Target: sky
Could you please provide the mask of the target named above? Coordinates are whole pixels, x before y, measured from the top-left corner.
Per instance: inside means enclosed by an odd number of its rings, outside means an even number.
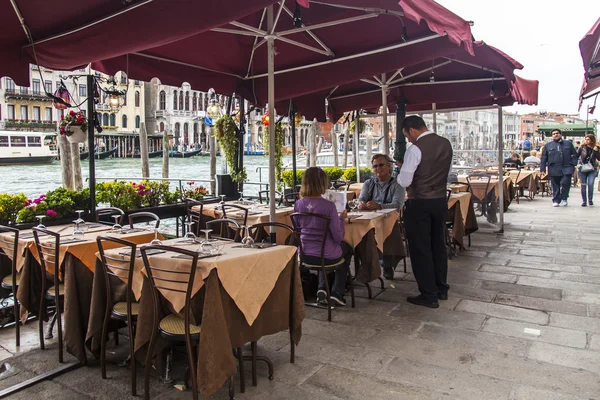
[[[519,76],[540,81],[538,106],[521,106],[508,108],[521,114],[538,110],[568,113],[578,113],[579,95],[583,80],[584,68],[579,50],[578,43],[600,17],[600,0],[570,0],[566,1],[548,0],[435,0],[440,4],[449,9],[466,20],[475,21],[472,30],[475,40],[482,40],[506,53],[524,65],[524,69],[516,72]],[[585,118],[585,102],[581,109],[581,116]],[[594,118],[600,118],[599,110],[594,114]]]

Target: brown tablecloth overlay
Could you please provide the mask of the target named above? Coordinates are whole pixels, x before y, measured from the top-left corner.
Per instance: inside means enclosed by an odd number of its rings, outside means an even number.
[[[292,323],[296,345],[301,339],[301,324],[305,316],[304,301],[299,273],[293,257],[280,274],[273,288],[261,308],[259,313],[251,326],[221,283],[216,268],[211,271],[202,287],[192,300],[193,321],[203,324],[198,353],[197,372],[200,392],[204,396],[209,396],[219,389],[236,371],[236,362],[232,353],[232,349],[265,336],[289,329]],[[88,329],[86,337],[86,347],[98,358],[100,349],[100,340],[106,303],[106,284],[103,274],[94,274]],[[137,325],[136,342],[136,359],[144,361],[152,330],[153,309],[149,281],[144,279]],[[125,283],[113,277],[113,297],[109,306],[116,302],[125,300]],[[168,343],[159,337],[154,354],[156,367],[161,368],[163,359],[159,356]],[[159,319],[174,311],[171,304],[163,298],[159,310]],[[293,309],[290,310],[290,295],[293,296]],[[81,360],[82,353],[75,355]]]
[[[495,189],[495,197],[496,201],[499,197],[499,193],[498,189],[500,185],[498,178],[492,178],[487,189],[487,193],[485,192],[487,181],[487,179],[481,180],[472,180],[470,184],[473,196],[480,200],[485,199],[486,195]],[[512,184],[512,179],[508,176],[503,176],[504,204],[504,211],[506,212],[513,199],[515,194],[515,190]],[[467,182],[467,175],[460,175],[458,178],[460,182]]]
[[[467,192],[456,194],[452,194],[448,203],[449,216],[449,220],[453,221],[452,234],[452,238],[455,243],[459,245],[461,249],[464,249],[464,237],[478,230],[478,226],[473,206],[473,202],[471,193]]]
[[[364,183],[354,183],[349,186],[348,191],[351,191],[355,193],[357,199],[359,197],[362,190],[363,184]]]
[[[258,208],[260,210],[260,214],[248,215],[247,220],[247,225],[249,226],[270,221],[270,215],[268,205],[264,205]],[[288,216],[294,212],[294,207],[283,207],[276,209],[276,214],[275,221],[292,227],[291,218]],[[203,206],[203,215],[204,215],[210,218],[222,218],[222,213],[220,210],[220,205],[217,203],[213,204],[208,204]],[[284,244],[289,235],[289,231],[280,228],[276,228],[277,238],[277,244]],[[238,215],[234,212],[230,212],[227,217],[236,221]],[[240,205],[236,203],[238,202],[226,202],[230,204]],[[198,206],[194,207],[195,211],[199,211],[199,207]],[[241,205],[243,207],[250,207],[248,206]]]

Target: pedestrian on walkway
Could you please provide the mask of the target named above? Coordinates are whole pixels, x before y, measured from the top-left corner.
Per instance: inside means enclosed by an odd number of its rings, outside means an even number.
[[[420,116],[409,116],[402,123],[402,132],[413,145],[407,148],[397,182],[403,187],[407,188],[408,198],[406,205],[404,219],[413,273],[418,284],[420,295],[408,297],[407,302],[431,308],[439,308],[439,300],[447,300],[449,286],[447,282],[448,265],[445,238],[446,221],[448,216],[446,184],[453,157],[452,146],[448,140],[429,130]]]
[[[584,141],[584,145],[579,147],[578,152],[578,174],[581,187],[582,207],[586,207],[588,204],[593,207],[593,196],[595,180],[598,174],[597,166],[600,159],[600,155],[596,143],[596,137],[592,134],[586,134]]]
[[[553,197],[553,207],[568,206],[568,200],[571,183],[571,178],[575,171],[575,167],[577,158],[577,153],[571,141],[562,138],[562,133],[560,129],[555,129],[551,132],[553,140],[544,146],[542,150],[540,169],[543,175],[547,171],[552,183]]]

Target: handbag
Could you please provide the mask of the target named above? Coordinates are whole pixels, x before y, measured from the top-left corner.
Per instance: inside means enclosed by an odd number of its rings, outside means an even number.
[[[595,170],[595,167],[590,163],[592,162],[588,162],[584,164],[580,164],[579,171],[583,173],[587,173],[591,172]]]

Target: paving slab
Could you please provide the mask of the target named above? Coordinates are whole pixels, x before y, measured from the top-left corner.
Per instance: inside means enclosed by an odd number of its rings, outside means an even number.
[[[544,390],[527,386],[520,385],[515,389],[511,395],[511,400],[530,400],[534,399],[555,400],[577,400],[581,398],[579,397],[561,394],[551,391]]]
[[[579,274],[564,272],[556,272],[553,277],[554,279],[570,281],[577,282],[586,283],[590,283],[600,285],[600,275],[592,275],[584,273],[585,274]]]
[[[554,312],[550,313],[550,320],[549,325],[554,326],[563,327],[571,329],[594,333],[600,333],[600,319],[588,317],[578,316]]]
[[[587,316],[587,306],[583,304],[569,302],[562,300],[553,300],[536,297],[524,296],[515,294],[499,293],[494,300],[495,303],[509,305],[524,308],[549,312],[551,311],[583,316]],[[545,289],[549,291],[553,289]]]
[[[532,262],[524,263],[514,263],[509,261],[507,266],[519,268],[539,270],[553,271],[566,272],[580,273],[583,271],[583,267],[574,265],[568,265],[549,263],[530,263]]]
[[[480,284],[482,289],[496,290],[503,293],[520,294],[526,296],[544,298],[542,299],[559,300],[562,296],[562,291],[559,289],[540,288],[535,286],[521,285],[509,283],[495,282],[484,281]]]
[[[577,369],[583,369],[592,372],[596,374],[600,374],[600,365],[598,352],[587,350],[583,350],[546,343],[536,342],[531,345],[528,355],[528,358],[549,363]]]
[[[463,300],[456,306],[456,311],[460,311],[477,314],[486,315],[493,317],[522,321],[544,325],[548,323],[549,317],[547,313],[541,311],[524,309],[520,308],[498,304],[481,302],[469,300]]]
[[[531,269],[497,265],[483,264],[479,269],[479,271],[488,272],[492,272],[502,274],[507,274],[528,276],[532,276],[544,278],[552,278],[552,271],[547,271]]]
[[[583,349],[587,347],[587,337],[585,332],[574,330],[553,327],[542,325],[513,321],[497,318],[489,318],[485,323],[482,330],[488,332],[535,341],[539,341]]]
[[[493,291],[481,289],[477,287],[473,288],[472,287],[459,284],[452,283],[449,292],[450,298],[455,296],[459,298],[475,300],[480,301],[489,302],[493,301],[498,293],[497,291]]]
[[[449,311],[438,309],[430,309],[406,303],[399,303],[389,314],[393,316],[409,319],[446,326],[457,327],[466,329],[479,330],[486,316],[464,312]]]
[[[376,400],[403,399],[409,400],[434,399],[449,399],[447,395],[435,392],[425,388],[421,388],[405,384],[390,382],[362,375],[352,371],[332,366],[326,366],[320,370],[304,383],[302,387],[312,387],[317,388],[342,399],[355,400],[361,400],[365,399]]]
[[[470,367],[470,371],[478,376],[485,376],[515,383],[566,394],[579,396],[585,398],[596,398],[600,388],[600,378],[598,374],[581,369],[572,368],[540,361],[491,352],[475,354]],[[532,400],[538,400],[538,398],[532,398]]]
[[[512,383],[501,380],[473,374],[469,372],[443,368],[396,358],[385,368],[376,375],[378,379],[421,387],[464,399],[483,400],[507,400],[512,389]]]
[[[488,272],[483,272],[475,270],[460,270],[452,269],[448,271],[448,281],[451,282],[455,280],[459,277],[465,279],[485,280],[490,281],[504,282],[511,283],[515,283],[518,277],[514,275],[502,273]]]
[[[563,300],[569,302],[580,303],[595,304],[600,305],[600,294],[596,293],[589,293],[572,290],[563,290]]]
[[[600,294],[600,285],[559,280],[553,279],[548,279],[532,277],[520,276],[517,282],[518,284],[551,288],[575,291],[576,292],[586,292],[591,293]]]

